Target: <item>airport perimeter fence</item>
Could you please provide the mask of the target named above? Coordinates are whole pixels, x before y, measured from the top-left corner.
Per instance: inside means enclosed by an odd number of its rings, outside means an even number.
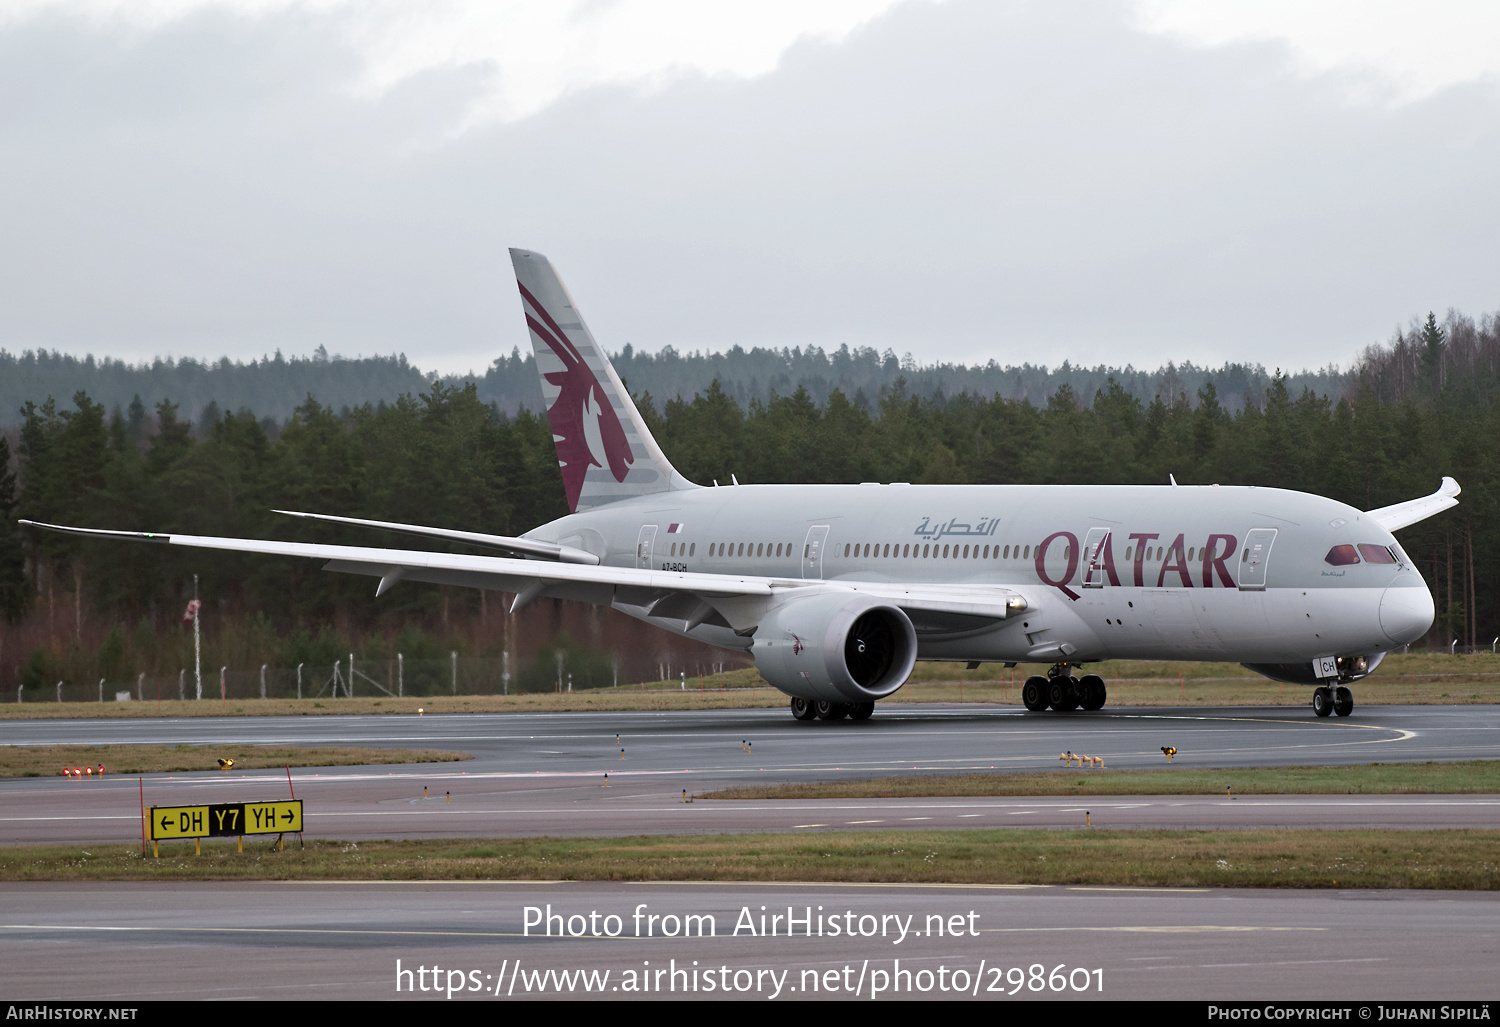
[[[461,656],[451,652],[447,659],[355,658],[320,664],[240,670],[206,666],[202,667],[202,700],[293,699],[317,700],[356,697],[485,696],[639,686],[641,682],[662,681],[667,688],[673,681],[689,688],[701,676],[749,665],[745,660],[683,666],[660,664],[650,669],[634,666],[632,675],[617,663],[604,672],[597,663],[575,675],[565,662],[557,667],[550,661]],[[89,683],[62,681],[45,685],[14,685],[0,693],[0,702],[108,702],[194,699],[199,697],[192,666],[167,675],[137,674],[127,679],[104,679]],[[1457,644],[1425,651],[1454,655],[1495,654],[1500,648],[1499,637],[1490,645],[1463,646]],[[1404,647],[1396,652],[1423,651]]]
[[[461,656],[451,652],[447,659],[343,659],[335,663],[240,670],[203,666],[201,696],[205,700],[289,699],[322,700],[361,697],[485,696],[608,688],[632,684],[617,665],[604,670],[596,665],[575,675],[565,661],[559,666],[550,661]],[[103,679],[87,684],[67,680],[47,685],[16,685],[0,694],[5,702],[110,702],[194,699],[200,697],[192,666],[167,675],[138,674],[127,679]],[[684,681],[740,665],[716,664],[685,667],[661,665],[656,680]]]

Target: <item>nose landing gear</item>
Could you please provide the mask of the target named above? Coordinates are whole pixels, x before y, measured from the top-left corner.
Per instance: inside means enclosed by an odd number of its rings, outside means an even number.
[[[1340,685],[1335,691],[1334,700],[1334,713],[1338,716],[1347,718],[1352,712],[1354,705],[1351,689]]]
[[[1344,686],[1333,687],[1321,686],[1314,690],[1312,704],[1315,715],[1321,718],[1325,718],[1332,714],[1342,717],[1347,717],[1353,712],[1354,704],[1351,690]]]

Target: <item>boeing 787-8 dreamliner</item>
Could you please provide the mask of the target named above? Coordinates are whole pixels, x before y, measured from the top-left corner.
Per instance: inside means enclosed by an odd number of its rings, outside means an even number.
[[[378,577],[377,597],[404,579],[513,592],[515,610],[542,596],[606,605],[664,629],[752,656],[763,677],[787,695],[797,719],[863,719],[906,682],[917,660],[1050,664],[1051,672],[1027,679],[1021,695],[1028,710],[1100,709],[1108,698],[1102,677],[1073,673],[1084,665],[1116,658],[1237,661],[1273,679],[1314,686],[1312,704],[1318,717],[1352,712],[1350,684],[1373,672],[1386,652],[1424,637],[1435,616],[1432,594],[1391,533],[1457,504],[1458,486],[1450,477],[1430,496],[1367,512],[1304,492],[1241,486],[741,485],[703,487],[680,476],[658,446],[550,262],[539,253],[511,250],[570,513],[518,538],[310,513],[291,514],[485,546],[510,555],[491,556],[40,526],[79,534],[326,560],[325,569]]]

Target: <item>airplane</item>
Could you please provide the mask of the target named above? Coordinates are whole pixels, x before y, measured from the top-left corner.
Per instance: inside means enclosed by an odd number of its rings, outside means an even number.
[[[786,694],[797,720],[865,720],[906,682],[918,660],[1049,664],[1050,672],[1027,678],[1021,696],[1028,711],[1099,710],[1108,699],[1102,676],[1073,674],[1087,665],[1117,658],[1237,662],[1274,680],[1313,686],[1312,711],[1319,717],[1353,713],[1352,683],[1373,673],[1387,652],[1423,638],[1434,619],[1434,598],[1393,532],[1456,505],[1459,485],[1447,476],[1433,495],[1366,512],[1310,493],[1247,486],[997,485],[810,485],[696,484],[681,476],[661,450],[550,261],[532,250],[510,250],[536,360],[570,514],[515,537],[307,512],[279,513],[469,544],[509,555],[479,555],[78,528],[21,521],[35,527],[81,535],[325,560],[324,570],[378,577],[377,598],[403,580],[514,592],[513,611],[542,596],[605,605],[666,630],[751,656],[764,679]]]

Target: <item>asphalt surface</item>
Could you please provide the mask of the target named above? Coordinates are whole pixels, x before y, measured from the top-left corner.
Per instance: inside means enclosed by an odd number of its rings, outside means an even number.
[[[1358,1005],[1424,999],[1448,1001],[1495,999],[1494,967],[1500,960],[1500,894],[1454,893],[792,885],[569,883],[349,884],[0,885],[0,979],[9,1000],[288,1000],[411,999],[442,1002],[465,999],[502,1002],[531,998],[709,998],[776,999],[966,998],[1011,1002],[1042,999],[1348,1000]],[[688,915],[713,917],[713,937],[679,936]],[[810,916],[813,936],[786,936],[788,906],[797,920]],[[587,992],[574,971],[609,973]],[[649,992],[628,990],[648,971]],[[620,937],[561,937],[568,930]],[[525,937],[528,905],[537,926]],[[554,937],[544,936],[549,905]]]
[[[1062,999],[1345,1000],[1377,1009],[1381,1001],[1493,999],[1500,950],[1500,896],[1487,893],[1287,891],[797,884],[405,883],[0,884],[0,990],[8,1000],[428,1000],[464,999],[690,997],[767,999],[879,998]],[[1107,768],[1166,767],[1160,745],[1178,747],[1173,767],[1221,767],[1231,787],[1236,767],[1500,758],[1497,707],[1370,707],[1345,720],[1316,721],[1304,709],[1109,709],[1091,714],[1029,716],[1007,707],[884,706],[870,723],[796,724],[783,711],[383,717],[0,722],[0,744],[138,743],[209,744],[231,756],[250,743],[341,744],[460,749],[476,756],[463,764],[293,770],[311,835],[341,838],[1080,825],[1086,809],[1094,826],[1236,827],[1277,826],[1496,827],[1499,796],[1199,796],[790,802],[681,800],[681,794],[732,785],[942,772],[1058,769],[1061,750],[1101,756]],[[134,777],[77,781],[60,777],[0,780],[0,842],[138,840],[141,787]],[[148,805],[281,798],[288,793],[285,772],[204,772],[144,777]],[[856,926],[856,937],[763,935],[763,913],[823,916]],[[714,938],[660,937],[692,914],[714,916]],[[526,907],[550,907],[555,937],[525,937]],[[655,937],[633,937],[635,911],[662,917]],[[595,913],[603,937],[560,937]],[[933,916],[963,932],[927,935]],[[611,975],[587,990],[575,971]],[[733,933],[745,912],[758,930]],[[896,943],[897,926],[907,916],[911,935]]]
[[[892,705],[867,722],[796,723],[783,711],[192,719],[176,720],[0,721],[0,744],[160,743],[209,745],[231,757],[253,743],[441,748],[472,752],[476,758],[462,763],[292,770],[292,786],[305,804],[307,828],[314,836],[354,839],[460,836],[598,835],[828,829],[1083,826],[1118,827],[1224,828],[1277,826],[1426,828],[1500,826],[1500,796],[1230,796],[1237,767],[1500,758],[1500,710],[1492,706],[1370,707],[1347,719],[1316,720],[1305,709],[1120,709],[1073,715],[1028,715],[1007,707]],[[1106,768],[1167,767],[1161,745],[1179,749],[1171,768],[1223,767],[1225,794],[1114,798],[681,801],[681,797],[733,785],[850,779],[894,774],[1058,770],[1063,750],[1101,757]],[[60,777],[0,780],[0,842],[139,840],[141,792],[135,778],[67,779]],[[146,806],[285,798],[289,788],[284,771],[204,772],[145,776]]]

